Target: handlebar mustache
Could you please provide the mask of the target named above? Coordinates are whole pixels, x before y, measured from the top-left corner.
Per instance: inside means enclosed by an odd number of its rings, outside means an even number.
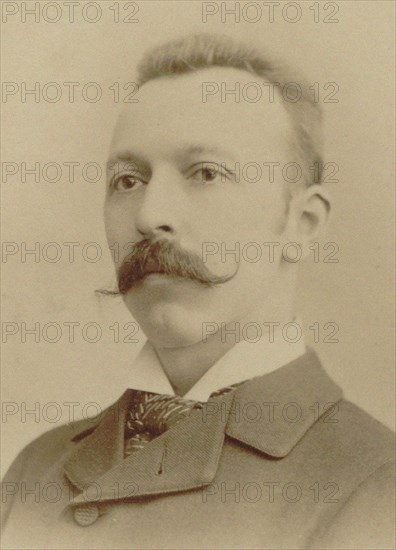
[[[225,283],[232,279],[236,275],[238,268],[232,275],[218,276],[212,273],[205,265],[201,257],[197,254],[183,250],[176,242],[165,239],[156,240],[144,239],[133,244],[131,252],[126,256],[117,273],[119,293],[123,295],[138,284],[144,277],[150,273],[163,273],[167,275],[188,279],[207,286],[213,286]]]

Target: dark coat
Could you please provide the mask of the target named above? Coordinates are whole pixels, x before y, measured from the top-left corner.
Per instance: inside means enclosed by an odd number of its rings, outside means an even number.
[[[278,370],[240,385],[236,391],[210,400],[203,410],[197,410],[140,450],[123,460],[125,406],[128,400],[128,391],[95,422],[84,420],[48,432],[26,447],[17,458],[5,477],[2,497],[6,520],[2,548],[75,549],[240,549],[393,548],[393,433],[359,408],[342,398],[341,390],[325,373],[312,350]]]

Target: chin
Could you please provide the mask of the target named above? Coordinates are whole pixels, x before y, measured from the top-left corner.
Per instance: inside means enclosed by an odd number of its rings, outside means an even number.
[[[197,312],[191,305],[184,306],[179,303],[160,302],[155,304],[146,305],[142,308],[134,307],[128,308],[133,316],[139,324],[146,337],[153,343],[162,347],[172,347],[194,345],[202,340],[202,332],[203,320],[206,316]]]

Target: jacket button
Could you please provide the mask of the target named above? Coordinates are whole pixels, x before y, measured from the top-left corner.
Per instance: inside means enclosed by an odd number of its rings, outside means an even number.
[[[99,511],[97,506],[93,504],[87,504],[83,506],[76,507],[74,511],[74,521],[81,526],[87,526],[91,525],[98,519],[99,515]]]

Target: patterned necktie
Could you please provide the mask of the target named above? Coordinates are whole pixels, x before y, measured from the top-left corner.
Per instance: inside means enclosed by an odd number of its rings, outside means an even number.
[[[126,417],[125,432],[125,439],[124,456],[127,457],[133,452],[143,448],[148,443],[153,439],[166,431],[173,425],[180,420],[190,415],[193,410],[203,408],[203,403],[172,395],[163,395],[136,390],[132,390],[131,403]],[[235,389],[239,384],[223,388],[212,393],[210,397],[217,397]]]

